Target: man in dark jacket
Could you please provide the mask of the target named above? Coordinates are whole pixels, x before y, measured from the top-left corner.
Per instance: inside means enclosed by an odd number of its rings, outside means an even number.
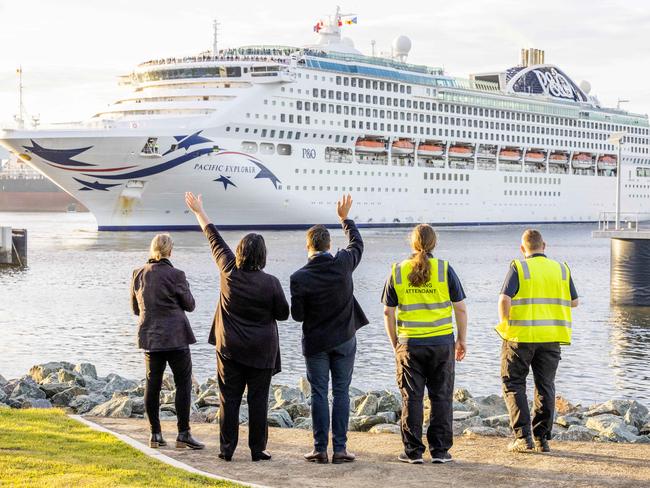
[[[333,397],[332,418],[333,464],[355,461],[355,455],[347,452],[346,448],[349,413],[349,388],[352,376],[356,349],[356,331],[369,322],[354,296],[352,274],[360,262],[363,251],[363,241],[354,221],[347,217],[352,204],[352,197],[348,195],[337,203],[337,212],[349,242],[346,249],[338,251],[334,257],[330,252],[330,234],[322,224],[310,228],[307,234],[308,263],[290,277],[291,305],[291,314],[294,320],[303,323],[303,353],[306,360],[307,376],[312,389],[311,406],[314,441],[314,450],[304,456],[308,462],[328,463],[327,451],[330,422],[328,398],[329,377],[331,372]]]

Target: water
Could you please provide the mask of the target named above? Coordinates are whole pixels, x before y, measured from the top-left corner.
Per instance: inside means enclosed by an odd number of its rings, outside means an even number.
[[[29,228],[29,269],[0,271],[0,373],[9,378],[24,374],[33,364],[51,360],[88,361],[97,365],[100,374],[116,373],[135,378],[143,377],[143,354],[135,348],[136,322],[128,306],[131,271],[145,262],[152,233],[97,233],[93,217],[87,214],[0,214],[0,225]],[[564,348],[558,376],[558,392],[574,400],[589,402],[615,397],[650,400],[650,309],[609,308],[609,242],[590,238],[591,225],[540,225],[548,246],[548,256],[569,262],[582,303],[574,314],[573,346]],[[517,257],[521,226],[440,228],[437,255],[451,262],[460,277],[468,296],[469,320],[468,356],[457,368],[457,385],[467,386],[475,394],[500,393],[499,360],[500,341],[493,329],[497,319],[497,297],[510,260]],[[356,295],[371,323],[359,331],[357,360],[353,383],[360,388],[395,387],[392,352],[383,328],[380,296],[390,263],[408,254],[407,229],[385,230],[362,230],[367,249],[355,276]],[[218,296],[218,272],[211,260],[205,238],[198,232],[175,233],[174,265],[186,272],[198,305],[190,319],[199,343],[192,347],[195,372],[201,380],[215,373],[215,353],[207,338]],[[279,277],[288,296],[288,280],[291,273],[305,263],[304,232],[264,232],[269,252],[267,271]],[[294,384],[305,369],[300,350],[300,326],[290,320],[279,325],[284,372],[274,378],[274,382]],[[333,249],[346,245],[342,232],[332,231]],[[234,247],[242,232],[224,232],[225,239]]]

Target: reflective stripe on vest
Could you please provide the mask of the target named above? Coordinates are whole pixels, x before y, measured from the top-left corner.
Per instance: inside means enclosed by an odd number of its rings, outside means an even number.
[[[398,297],[397,318],[397,330],[398,338],[401,343],[406,343],[409,339],[435,337],[453,334],[452,306],[447,279],[447,273],[448,265],[446,261],[430,258],[429,261],[431,268],[429,281],[420,287],[411,286],[408,277],[413,269],[412,260],[407,260],[393,265],[392,270],[393,283]]]
[[[531,343],[556,342],[563,344],[570,344],[572,321],[571,310],[570,271],[566,263],[560,263],[542,256],[513,261],[518,273],[519,289],[512,301],[509,320],[498,325],[496,329],[502,338],[509,341]]]

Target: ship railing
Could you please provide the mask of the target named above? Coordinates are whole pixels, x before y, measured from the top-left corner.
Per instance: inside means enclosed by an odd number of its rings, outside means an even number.
[[[617,212],[601,212],[599,216],[598,227],[598,231],[629,231],[636,232],[646,230],[650,230],[650,213],[622,213],[617,217]]]

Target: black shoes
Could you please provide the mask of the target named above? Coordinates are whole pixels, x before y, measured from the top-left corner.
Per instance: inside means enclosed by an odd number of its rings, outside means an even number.
[[[445,451],[446,452],[436,452],[431,454],[432,459],[432,463],[436,464],[440,464],[452,462],[453,461],[452,457],[449,453]]]
[[[417,457],[411,458],[404,452],[403,452],[398,455],[398,460],[405,463],[414,464],[423,464],[423,460],[421,455],[417,455]]]
[[[167,446],[167,442],[163,439],[162,433],[152,433],[150,437],[149,446],[151,448],[157,448]]]
[[[339,464],[351,462],[354,462],[356,458],[356,455],[347,451],[348,450],[342,450],[344,451],[334,452],[332,459],[332,464]]]
[[[303,456],[305,460],[309,462],[313,462],[321,464],[325,464],[328,463],[328,456],[327,452],[320,452],[313,449],[311,452]]]
[[[251,454],[252,460],[253,462],[262,461],[266,461],[271,460],[272,456],[269,452],[265,450],[254,454]]]
[[[232,461],[232,455],[229,456],[223,453],[219,453],[217,457],[223,460],[228,462]]]
[[[176,440],[176,448],[189,448],[194,450],[198,450],[202,449],[206,446],[200,442],[192,437],[190,431],[179,432],[178,436]]]
[[[541,453],[547,453],[551,451],[548,441],[546,438],[535,438],[534,445],[535,443],[534,449],[536,452]]]
[[[529,437],[525,437],[523,438],[517,438],[510,443],[507,448],[509,452],[515,453],[519,453],[532,452],[535,447],[531,438]]]

